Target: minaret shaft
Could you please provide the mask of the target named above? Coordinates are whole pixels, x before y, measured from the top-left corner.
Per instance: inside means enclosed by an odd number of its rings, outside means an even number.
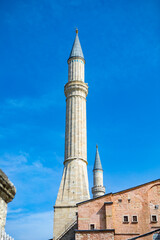
[[[88,92],[88,85],[84,81],[84,68],[85,62],[77,33],[68,62],[68,82],[65,86],[64,91],[66,98],[66,115],[65,138],[65,150],[64,167],[63,174],[56,202],[54,208],[54,231],[55,239],[59,239],[58,236],[64,232],[66,228],[66,225],[72,224],[72,223],[76,218],[76,212],[77,208],[76,203],[86,200],[90,199],[89,192],[88,182],[87,165],[87,144],[86,121],[86,99]]]
[[[80,159],[84,161],[87,161],[87,144],[86,123],[86,96],[88,91],[88,87],[86,84],[79,81],[75,81],[73,82],[69,82],[65,87],[65,93],[67,98],[66,101],[66,120],[65,141],[65,161],[64,163],[69,160],[76,159]]]
[[[84,82],[84,66],[85,62],[84,59],[78,59],[74,57],[73,56],[72,60],[68,60],[69,65],[68,68],[68,79],[69,83],[71,81],[80,81]]]

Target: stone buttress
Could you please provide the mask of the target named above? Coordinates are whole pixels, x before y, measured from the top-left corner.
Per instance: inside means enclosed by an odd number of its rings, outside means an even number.
[[[68,82],[65,86],[64,91],[66,98],[66,115],[65,138],[65,154],[64,167],[63,174],[57,198],[54,208],[54,235],[55,239],[59,239],[59,237],[65,230],[70,224],[76,220],[76,214],[77,208],[76,203],[90,199],[89,192],[88,180],[87,167],[87,144],[86,121],[86,99],[88,92],[88,85],[84,81],[84,68],[85,62],[78,35],[78,30],[76,30],[76,35],[75,39],[68,62]]]

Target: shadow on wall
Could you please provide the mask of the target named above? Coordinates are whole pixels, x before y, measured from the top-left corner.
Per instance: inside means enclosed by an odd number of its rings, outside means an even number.
[[[103,206],[97,213],[98,216],[99,214],[100,228],[101,229],[105,229],[106,227],[105,211],[105,206]]]

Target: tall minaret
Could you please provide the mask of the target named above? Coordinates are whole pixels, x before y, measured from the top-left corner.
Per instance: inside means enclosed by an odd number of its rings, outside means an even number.
[[[65,86],[64,91],[66,98],[66,115],[65,138],[65,152],[64,167],[63,174],[57,198],[54,208],[54,231],[55,239],[57,239],[59,235],[65,231],[66,226],[76,219],[76,209],[77,211],[76,203],[86,200],[90,198],[89,193],[88,181],[87,166],[87,145],[86,122],[86,99],[88,92],[88,85],[84,81],[84,70],[85,62],[83,54],[78,35],[78,30],[76,30],[76,35],[75,39],[68,61],[68,82]]]
[[[94,166],[93,173],[93,181],[94,187],[93,185],[92,190],[93,198],[95,198],[101,196],[105,194],[105,187],[103,185],[103,171],[101,163],[98,149],[98,144],[96,147],[96,153]]]

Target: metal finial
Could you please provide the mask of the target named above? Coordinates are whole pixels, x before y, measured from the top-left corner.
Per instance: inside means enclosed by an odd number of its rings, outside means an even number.
[[[96,144],[96,148],[98,149],[98,144]]]
[[[78,34],[78,28],[76,28],[76,34]]]

